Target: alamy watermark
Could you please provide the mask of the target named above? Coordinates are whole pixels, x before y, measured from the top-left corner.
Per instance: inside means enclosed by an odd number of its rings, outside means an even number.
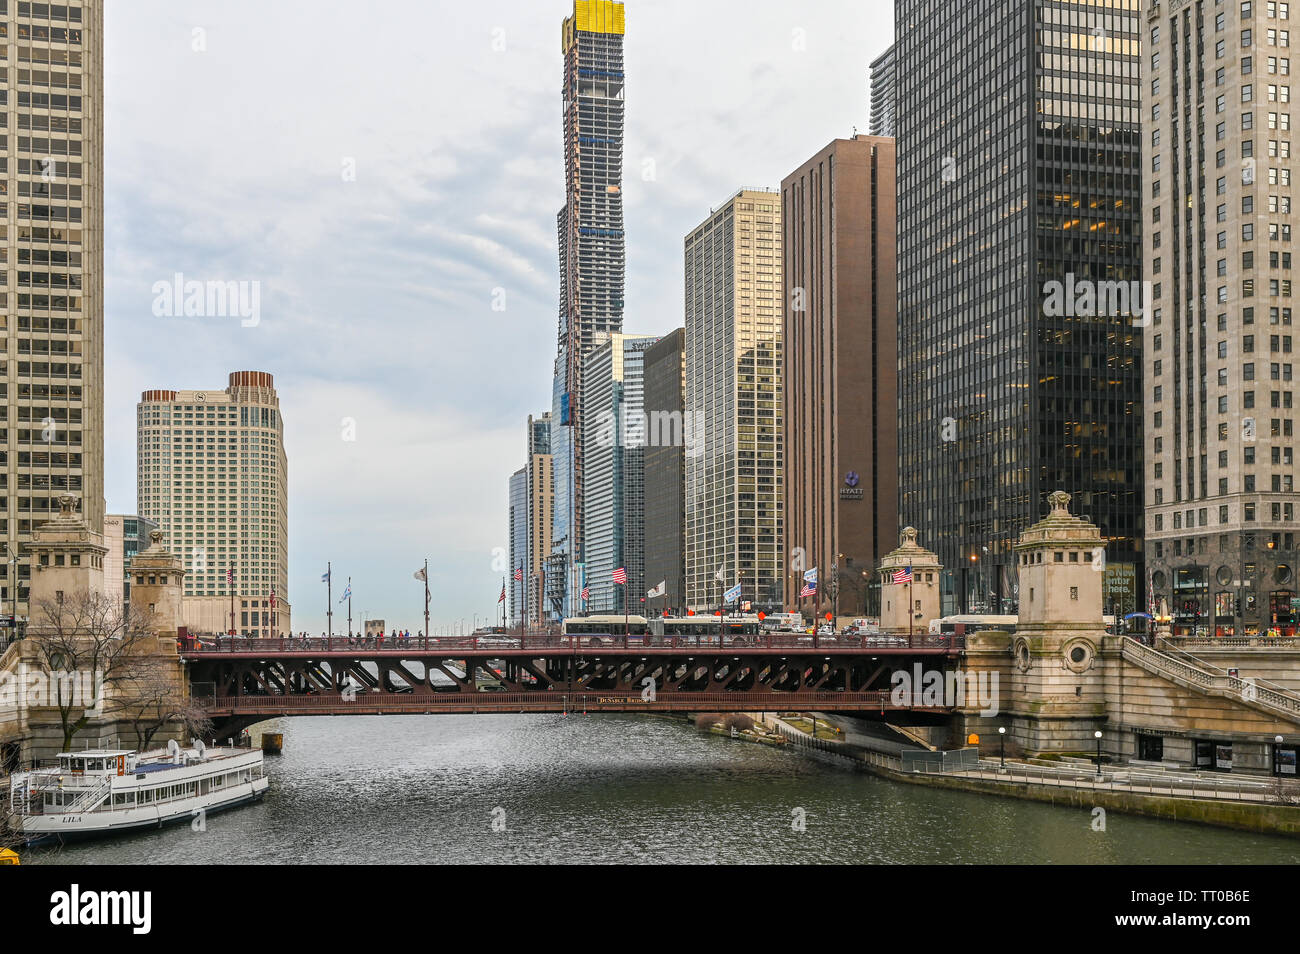
[[[595,415],[595,445],[604,448],[617,446],[627,448],[664,447],[684,447],[685,456],[695,458],[704,452],[704,441],[703,415],[692,411],[652,411],[648,415],[642,411],[624,411],[618,415],[608,410],[602,410]]]
[[[103,698],[103,673],[84,671],[70,671],[46,672],[20,664],[16,672],[0,673],[0,708],[15,708],[71,706],[97,711]]]
[[[904,669],[896,670],[891,675],[891,704],[900,707],[923,708],[978,708],[981,716],[990,717],[999,714],[999,675],[997,671],[976,671],[924,669],[920,663],[915,663],[910,671]]]
[[[1133,317],[1134,327],[1147,327],[1151,320],[1151,304],[1153,300],[1153,284],[1148,281],[1101,281],[1085,278],[1078,278],[1071,272],[1065,276],[1065,281],[1052,280],[1043,284],[1043,313],[1050,317]]]
[[[238,317],[242,327],[256,327],[260,322],[260,282],[255,280],[223,281],[208,281],[188,280],[178,271],[170,281],[161,279],[152,285],[153,294],[152,313],[158,317]]]

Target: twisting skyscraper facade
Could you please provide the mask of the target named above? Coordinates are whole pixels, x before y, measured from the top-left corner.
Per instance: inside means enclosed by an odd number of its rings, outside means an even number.
[[[567,202],[558,215],[560,286],[558,349],[554,370],[552,432],[555,495],[552,552],[545,571],[548,613],[562,617],[582,608],[577,599],[583,584],[583,469],[581,369],[585,358],[600,335],[622,332],[625,258],[622,198],[622,162],[624,117],[623,4],[612,0],[575,0],[573,15],[564,20],[561,37],[564,56],[563,111]]]

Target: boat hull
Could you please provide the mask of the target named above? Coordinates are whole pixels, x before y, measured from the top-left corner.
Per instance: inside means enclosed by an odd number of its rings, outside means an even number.
[[[36,846],[110,837],[117,834],[157,828],[192,820],[201,812],[206,815],[242,806],[260,800],[269,787],[269,780],[263,777],[225,789],[220,800],[214,801],[210,797],[189,799],[168,806],[165,813],[155,807],[65,815],[52,814],[9,819],[11,824],[20,834],[27,846]]]

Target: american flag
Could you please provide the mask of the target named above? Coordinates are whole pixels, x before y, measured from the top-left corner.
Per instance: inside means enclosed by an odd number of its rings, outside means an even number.
[[[233,569],[228,567],[226,575],[226,579],[228,584],[233,584]]]
[[[589,586],[584,586],[581,592],[581,597],[584,602],[589,600]]]
[[[505,601],[506,597],[506,587],[504,583],[503,584],[502,591],[497,602],[501,603]]]
[[[897,570],[893,573],[892,580],[893,584],[908,584],[912,583],[912,568],[908,565],[906,568]]]
[[[522,581],[523,577],[522,566],[519,567],[514,570],[514,579],[517,581]]]
[[[816,595],[817,583],[806,582],[800,592],[799,597],[802,598]]]
[[[613,573],[613,583],[620,585],[627,585],[627,575],[625,567],[619,567]]]
[[[276,604],[276,595],[274,587],[271,587],[270,592],[270,608],[275,610]]]

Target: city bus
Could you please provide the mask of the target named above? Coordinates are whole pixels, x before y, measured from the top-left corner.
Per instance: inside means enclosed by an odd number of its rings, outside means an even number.
[[[1014,615],[989,615],[965,614],[948,616],[930,621],[928,631],[930,635],[964,635],[982,630],[994,629],[1015,630],[1019,618]]]
[[[564,619],[562,633],[567,636],[596,637],[591,641],[598,644],[604,641],[601,637],[611,639],[616,637],[621,640],[625,635],[640,640],[648,631],[648,622],[645,617],[637,615],[628,616],[609,614]]]
[[[674,637],[693,637],[707,642],[710,637],[716,640],[720,633],[726,636],[729,641],[754,641],[760,633],[760,623],[756,615],[722,617],[697,615],[695,616],[658,618],[650,621],[651,631],[655,636]]]
[[[932,635],[961,635],[991,629],[1014,631],[1018,624],[1018,615],[979,615],[953,615],[929,621],[928,633]],[[1119,624],[1115,615],[1103,615],[1103,624],[1109,634],[1116,635],[1119,631]]]

